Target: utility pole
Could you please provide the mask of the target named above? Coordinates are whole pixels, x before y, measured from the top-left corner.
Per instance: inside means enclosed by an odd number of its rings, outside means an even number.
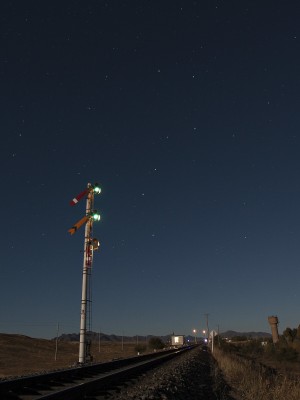
[[[82,283],[81,313],[80,324],[79,360],[79,364],[84,364],[88,358],[91,359],[90,348],[90,343],[86,340],[87,322],[87,314],[89,317],[89,325],[91,317],[87,306],[91,307],[90,290],[88,293],[88,288],[90,288],[90,283],[93,258],[93,252],[99,248],[99,241],[95,238],[92,237],[93,221],[100,221],[100,216],[94,208],[94,193],[100,194],[101,190],[98,184],[92,185],[88,183],[87,188],[70,202],[72,206],[77,204],[83,197],[87,196],[86,205],[86,215],[71,228],[70,227],[69,232],[72,236],[85,222],[84,254],[83,264]]]
[[[59,322],[57,325],[56,341],[54,342],[56,342],[55,351],[55,361],[57,360],[58,344],[59,327]]]
[[[207,346],[209,343],[209,333],[208,318],[209,314],[207,313],[203,315],[207,316],[206,317],[206,323],[207,337]]]

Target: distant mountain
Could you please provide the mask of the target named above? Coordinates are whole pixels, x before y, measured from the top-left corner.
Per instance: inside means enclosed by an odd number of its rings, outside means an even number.
[[[99,339],[104,342],[108,342],[115,343],[123,341],[125,342],[144,343],[153,337],[158,337],[165,343],[171,342],[170,341],[172,334],[162,336],[150,335],[145,336],[141,335],[129,336],[121,336],[112,334],[100,333],[100,338],[99,336],[99,332],[87,332],[87,338],[93,341],[99,341]],[[238,336],[241,336],[249,338],[269,338],[272,336],[270,333],[262,332],[245,332],[227,331],[219,334],[224,338],[230,338]],[[70,334],[62,334],[59,338],[59,340],[66,341],[79,341],[79,333],[72,333]],[[193,342],[196,337],[188,335],[185,337],[186,341]],[[199,340],[199,338],[196,339]]]
[[[87,332],[86,337],[93,341],[100,341],[99,340],[106,342],[120,342],[122,341],[127,342],[142,343],[148,341],[152,337],[157,337],[161,338],[163,342],[167,343],[170,339],[171,335],[160,336],[152,335],[142,336],[144,335],[126,336],[120,336],[112,334],[101,333],[97,332]],[[73,333],[69,334],[62,334],[59,338],[59,340],[66,341],[79,341],[80,336],[79,333]]]
[[[269,338],[273,336],[269,333],[263,332],[238,332],[229,330],[220,334],[221,337],[225,338],[230,338],[238,336],[241,336],[249,338]]]

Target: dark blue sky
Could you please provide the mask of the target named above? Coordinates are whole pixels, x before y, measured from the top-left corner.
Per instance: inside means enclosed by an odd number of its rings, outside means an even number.
[[[93,329],[116,334],[167,334],[171,332],[188,334],[206,327],[205,313],[209,313],[209,327],[242,331],[270,331],[267,315],[278,315],[281,329],[299,326],[300,196],[299,176],[300,124],[300,9],[295,1],[136,1],[69,1],[49,2],[6,1],[1,3],[1,118],[0,122],[1,136],[2,227],[1,332],[16,332],[38,337],[55,337],[57,322],[65,333],[79,331],[84,228],[71,237],[67,230],[86,213],[84,200],[73,209],[68,202],[89,183],[101,183],[102,193],[96,200],[96,207],[103,219],[93,227],[101,243],[101,251],[95,254],[93,272]]]

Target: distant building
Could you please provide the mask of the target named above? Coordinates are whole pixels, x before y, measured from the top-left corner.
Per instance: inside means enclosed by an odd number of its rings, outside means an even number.
[[[171,345],[174,346],[183,346],[184,344],[184,335],[172,335],[171,338]]]

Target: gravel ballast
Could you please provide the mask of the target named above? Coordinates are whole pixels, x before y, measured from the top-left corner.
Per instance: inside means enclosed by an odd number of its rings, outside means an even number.
[[[118,400],[157,400],[162,399],[169,400],[230,400],[231,398],[228,394],[228,387],[224,381],[215,361],[210,352],[200,347],[194,349],[183,354],[179,357],[155,369],[141,377],[135,384],[128,387],[123,388],[119,394],[114,394],[111,398]]]

